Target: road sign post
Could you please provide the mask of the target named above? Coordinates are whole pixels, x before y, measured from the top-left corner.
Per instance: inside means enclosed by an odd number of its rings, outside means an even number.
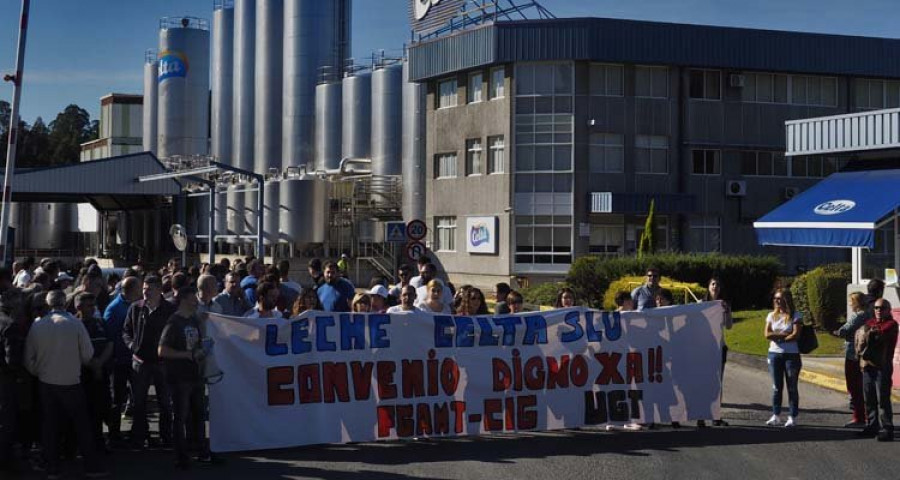
[[[408,259],[415,262],[420,258],[426,254],[426,248],[425,244],[420,241],[412,241],[407,244],[406,249],[406,254]]]

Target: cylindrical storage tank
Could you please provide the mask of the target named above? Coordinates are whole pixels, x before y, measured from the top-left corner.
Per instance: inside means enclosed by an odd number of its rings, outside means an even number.
[[[371,133],[372,145],[371,149],[372,171],[373,175],[401,175],[402,137],[402,100],[403,82],[402,65],[398,63],[376,67],[372,74],[372,110]]]
[[[209,215],[210,201],[208,193],[205,193],[201,195],[193,198],[196,208],[196,234],[199,235],[205,236],[209,234]],[[206,243],[206,239],[198,239],[198,243]]]
[[[157,154],[158,116],[158,52],[154,49],[150,49],[145,53],[144,76],[143,105],[142,109],[143,119],[142,129],[143,139],[142,147],[144,151],[148,151]]]
[[[279,242],[281,238],[279,223],[281,204],[280,182],[266,182],[264,196],[264,215],[263,219],[264,225],[264,243],[267,245],[272,245]]]
[[[187,196],[185,200],[186,215],[184,221],[184,226],[188,236],[192,239],[197,235],[200,234],[200,212],[201,208],[200,201],[200,197],[194,196]]]
[[[409,64],[407,59],[404,63],[404,77],[402,151],[402,213],[404,221],[408,222],[415,219],[425,220],[425,188],[426,178],[425,133],[426,89],[424,84],[409,82]]]
[[[244,170],[253,171],[255,167],[254,158],[254,130],[255,60],[256,0],[236,0],[234,11],[234,38],[233,93],[233,139],[232,152],[233,156],[232,165]],[[249,198],[243,193],[230,191],[228,195],[228,230],[243,239],[246,234],[255,230],[255,213],[256,207],[255,199]],[[238,185],[233,190],[243,190],[246,185]],[[248,229],[245,225],[254,225],[253,229]],[[240,241],[236,237],[232,242]]]
[[[256,20],[255,117],[254,160],[256,173],[267,174],[272,168],[280,173],[282,165],[282,73],[283,31],[284,21],[283,0],[257,0]],[[277,188],[268,188],[264,199],[266,212],[264,220],[267,240],[277,236],[279,200],[278,195],[272,196]],[[269,204],[274,197],[275,203]]]
[[[366,72],[349,72],[342,82],[342,158],[370,158],[371,148],[372,76]]]
[[[315,134],[315,145],[316,157],[315,168],[320,170],[335,169],[339,167],[342,153],[342,83],[331,81],[319,84],[316,88],[316,111]]]
[[[317,99],[317,79],[328,81],[338,81],[348,49],[349,39],[350,2],[346,0],[285,0],[284,31],[284,65],[282,161],[281,167],[285,169],[304,165],[313,170],[316,157],[314,146],[318,127],[322,120],[316,118]],[[308,219],[316,215],[311,204],[294,204],[293,186],[281,190],[281,218],[285,217],[285,212],[291,212],[295,220],[281,229],[283,241],[304,236]],[[336,153],[340,156],[340,124],[335,131],[337,139]],[[339,102],[335,111],[339,118]]]
[[[173,155],[208,154],[209,103],[209,37],[208,24],[205,20],[189,17],[162,18],[160,23],[158,86],[158,156],[165,159]]]
[[[127,227],[127,216],[126,212],[121,211],[114,213],[114,221],[115,237],[116,245],[123,245],[127,242],[128,238]]]
[[[28,229],[29,248],[36,249],[59,249],[70,247],[66,242],[68,234],[72,231],[72,204],[56,203],[34,203],[31,207]]]
[[[144,220],[145,214],[141,211],[130,211],[128,217],[130,221],[125,223],[129,231],[128,243],[135,253],[141,250],[137,247],[143,247],[144,235],[144,229],[145,225]]]
[[[281,224],[284,240],[291,243],[299,245],[314,243],[324,243],[327,239],[328,213],[328,183],[324,180],[309,176],[302,176],[298,178],[285,180],[282,184],[282,197],[285,201],[281,211]]]
[[[215,0],[212,25],[212,53],[211,132],[210,153],[218,161],[228,165],[232,165],[233,107],[234,49],[234,2],[230,0]],[[229,231],[227,223],[227,196],[223,193],[216,198],[215,235],[233,234],[235,230]]]
[[[28,238],[26,225],[29,223],[27,217],[30,213],[30,204],[26,203],[11,203],[10,216],[10,226],[15,227],[15,246],[19,248],[28,246]]]

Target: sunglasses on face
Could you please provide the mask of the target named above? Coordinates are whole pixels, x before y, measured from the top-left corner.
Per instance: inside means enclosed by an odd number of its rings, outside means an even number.
[[[649,278],[657,278],[660,276],[657,274],[647,274],[646,276]]]
[[[882,310],[885,308],[882,306],[874,306],[873,309],[876,310]]]

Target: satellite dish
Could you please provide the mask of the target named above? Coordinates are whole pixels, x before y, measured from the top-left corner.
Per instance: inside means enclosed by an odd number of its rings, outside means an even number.
[[[176,249],[183,252],[186,248],[188,243],[187,233],[185,228],[179,224],[175,224],[170,227],[170,232],[174,245]]]

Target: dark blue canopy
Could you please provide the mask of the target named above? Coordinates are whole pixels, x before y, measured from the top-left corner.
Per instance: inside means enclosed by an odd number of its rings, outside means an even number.
[[[835,173],[766,215],[754,223],[759,243],[765,245],[809,246],[822,247],[874,247],[874,231],[878,222],[894,212],[900,203],[900,170],[870,170]]]

